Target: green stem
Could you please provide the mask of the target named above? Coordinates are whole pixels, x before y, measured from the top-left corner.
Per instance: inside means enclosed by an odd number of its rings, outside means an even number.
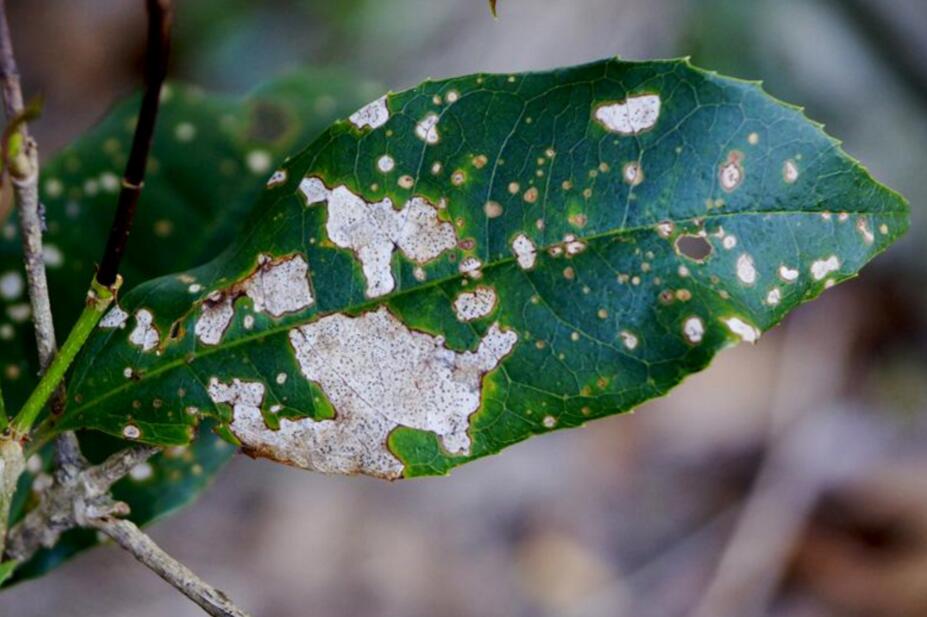
[[[12,421],[11,428],[14,435],[19,438],[25,437],[62,380],[76,356],[113,300],[115,291],[121,283],[118,279],[112,289],[102,286],[94,279],[87,297],[87,302],[77,322],[69,334],[65,342],[42,377],[39,383],[22,408]]]

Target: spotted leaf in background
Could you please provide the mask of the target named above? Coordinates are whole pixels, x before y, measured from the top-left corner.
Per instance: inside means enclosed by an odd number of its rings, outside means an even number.
[[[176,83],[165,88],[144,192],[122,272],[129,286],[171,271],[191,267],[228,244],[241,232],[243,217],[263,190],[267,173],[286,153],[318,136],[335,118],[342,116],[376,94],[377,87],[331,71],[304,71],[273,80],[244,97],[220,96]],[[66,333],[80,312],[88,284],[108,233],[139,104],[135,97],[116,105],[99,125],[44,164],[41,187],[47,217],[46,262],[58,333]],[[134,521],[145,524],[192,501],[235,450],[208,430],[203,430],[191,447],[170,449],[133,471],[130,477],[114,486],[115,497],[130,504]],[[0,362],[5,390],[12,408],[19,406],[36,382],[34,339],[24,281],[19,240],[13,220],[6,222],[0,242]],[[93,531],[73,530],[52,550],[43,551],[17,571],[17,579],[40,574],[78,550],[97,542]],[[13,515],[17,516],[32,503],[31,485],[42,486],[51,461],[50,447],[33,459],[22,481]],[[80,433],[82,450],[94,463],[127,444],[100,433]]]
[[[851,276],[905,231],[909,220],[904,200],[879,184],[798,110],[771,99],[756,85],[703,72],[685,61],[631,62],[609,60],[578,67],[523,75],[477,75],[430,83],[376,100],[335,125],[295,158],[271,172],[240,236],[210,264],[139,285],[108,314],[75,366],[68,407],[58,428],[91,428],[138,441],[166,445],[186,445],[203,419],[219,422],[248,453],[311,469],[394,478],[438,473],[538,434],[618,413],[664,394],[686,376],[705,367],[719,350],[742,341],[754,342],[794,307]]]

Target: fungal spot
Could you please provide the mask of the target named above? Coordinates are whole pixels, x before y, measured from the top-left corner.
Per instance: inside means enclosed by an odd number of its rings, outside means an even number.
[[[622,330],[619,334],[625,347],[629,350],[633,350],[636,349],[639,343],[639,340],[637,336],[631,332],[627,330]]]
[[[129,316],[127,312],[122,309],[116,304],[106,313],[99,323],[99,327],[105,329],[124,329]]]
[[[738,317],[729,317],[721,320],[735,336],[736,335],[743,341],[750,343],[754,343],[759,340],[761,333],[757,328]]]
[[[873,232],[869,228],[868,220],[864,217],[860,217],[857,221],[856,227],[858,232],[860,233],[864,241],[867,245],[871,245],[874,241],[874,236]]]
[[[644,180],[644,171],[639,162],[630,162],[625,164],[622,172],[622,176],[625,182],[633,187],[641,184]]]
[[[215,345],[220,342],[234,315],[231,296],[220,294],[214,294],[203,303],[200,315],[194,327],[194,334],[204,345]]]
[[[783,165],[783,170],[782,172],[784,181],[788,184],[794,184],[799,178],[800,172],[797,164],[794,160],[788,159]]]
[[[503,214],[503,208],[498,202],[494,201],[488,201],[484,206],[484,212],[488,218],[497,218]]]
[[[547,415],[543,418],[542,423],[545,428],[551,429],[555,427],[557,423],[557,419],[553,416]]]
[[[321,198],[328,201],[328,217],[326,228],[329,238],[336,246],[352,250],[360,261],[367,282],[366,295],[372,299],[390,292],[396,287],[391,268],[392,253],[397,249],[419,265],[432,261],[444,252],[456,247],[457,240],[453,225],[438,219],[436,208],[423,198],[414,196],[398,212],[389,198],[370,204],[343,185],[329,190],[319,181],[308,186],[307,199]]]
[[[436,163],[433,163],[431,169],[431,173],[434,175],[438,175],[442,172],[443,167],[442,163],[438,162],[434,162]]]
[[[564,248],[567,255],[572,256],[576,255],[584,251],[586,247],[585,243],[576,239],[572,234],[569,234],[564,237]]]
[[[287,171],[284,169],[280,169],[275,171],[269,178],[266,183],[266,188],[273,188],[280,185],[285,183],[287,179]]]
[[[153,325],[154,317],[152,313],[147,309],[139,309],[135,314],[136,325],[129,336],[129,342],[136,346],[141,347],[143,351],[150,351],[158,346],[160,340],[160,336],[157,328]]]
[[[799,269],[792,269],[784,265],[780,265],[778,272],[781,279],[787,283],[791,283],[797,280],[800,274]]]
[[[465,292],[458,295],[454,302],[453,307],[458,320],[464,322],[468,322],[476,320],[491,314],[496,304],[497,299],[495,291],[491,288],[483,286],[479,286],[472,292]]]
[[[829,274],[839,270],[841,264],[839,259],[835,254],[825,259],[817,260],[811,264],[810,271],[814,280],[819,281],[823,279]]]
[[[624,101],[599,105],[594,112],[595,118],[607,131],[624,135],[634,135],[650,130],[656,125],[660,115],[661,107],[661,97],[654,94],[644,94],[646,95],[630,96]]]
[[[415,126],[415,133],[417,137],[429,145],[434,145],[439,142],[440,136],[437,128],[437,124],[439,119],[438,115],[434,113],[429,113]]]
[[[766,299],[766,303],[771,306],[776,306],[780,303],[781,299],[781,290],[777,287],[773,287],[768,293]]]
[[[130,379],[133,377],[134,373],[133,369],[130,367],[125,367],[123,371],[123,375],[126,379]]]
[[[737,240],[736,236],[732,235],[725,235],[722,240],[722,245],[724,249],[729,250],[733,249],[737,244]]]
[[[678,237],[675,242],[676,252],[682,256],[697,262],[703,262],[711,255],[713,248],[706,238],[696,235],[686,234]]]
[[[251,172],[257,175],[262,175],[271,169],[272,161],[270,154],[264,150],[257,149],[250,152],[246,155],[246,165]]]
[[[359,129],[363,129],[367,127],[374,129],[378,128],[387,122],[390,116],[385,95],[361,108],[349,117],[350,122]]]
[[[520,190],[520,186],[518,182],[509,182],[508,188],[508,192],[513,195],[517,194]]]
[[[132,424],[128,424],[123,427],[122,433],[123,437],[127,439],[137,439],[141,436],[141,432],[139,428]]]
[[[481,154],[474,157],[471,162],[476,169],[481,169],[488,164],[488,158],[484,155]]]
[[[188,292],[192,294],[196,294],[202,291],[202,285],[201,285],[197,283],[193,283],[188,286]]]
[[[385,173],[389,173],[394,169],[395,165],[395,161],[391,156],[387,155],[383,155],[378,159],[377,163],[377,167],[380,172]]]
[[[539,190],[535,187],[531,187],[526,190],[523,196],[524,201],[531,204],[536,203],[539,197]]]
[[[263,383],[234,380],[228,385],[211,378],[207,389],[213,402],[231,404],[233,411],[232,431],[250,453],[320,472],[352,474],[359,473],[390,479],[401,477],[404,466],[388,448],[387,438],[398,426],[434,432],[449,454],[462,455],[470,453],[469,416],[480,408],[483,376],[496,368],[515,346],[519,337],[513,331],[502,331],[497,323],[491,326],[475,351],[457,352],[445,347],[443,338],[411,330],[384,308],[355,317],[335,314],[290,331],[289,338],[304,377],[320,386],[335,410],[334,420],[280,419],[280,430],[268,429],[261,413],[266,388]]]
[[[398,178],[397,184],[402,188],[408,190],[413,189],[415,181],[411,175],[403,175]]]
[[[460,96],[458,90],[451,90],[446,93],[445,99],[448,104],[452,104],[458,101]]]
[[[753,132],[749,134],[748,139],[748,143],[751,145],[758,145],[760,141],[760,137],[758,133],[754,132]]]
[[[451,177],[451,181],[454,186],[461,186],[466,180],[466,174],[461,170],[456,170]]]
[[[704,324],[701,318],[697,316],[692,316],[687,318],[683,325],[683,332],[687,341],[692,344],[698,344],[703,340],[705,329]]]
[[[421,266],[416,266],[413,270],[413,276],[417,281],[422,282],[427,279],[427,275],[425,270]]]
[[[253,328],[255,319],[252,315],[246,315],[243,319],[243,326],[246,330],[250,330]]]
[[[736,266],[737,276],[740,281],[746,285],[753,285],[757,279],[757,273],[752,256],[746,253],[742,253],[738,258]]]
[[[537,252],[535,244],[524,234],[518,234],[511,243],[513,253],[515,254],[519,267],[525,270],[533,268],[536,262]]]
[[[282,385],[286,382],[288,377],[286,373],[282,372],[279,372],[276,377],[275,380],[278,385]]]
[[[480,269],[482,266],[482,262],[478,259],[474,257],[468,257],[461,261],[459,268],[459,272],[472,279],[478,279],[482,276]]]
[[[729,193],[737,189],[744,179],[744,170],[742,164],[743,154],[737,151],[732,151],[728,156],[727,161],[721,165],[719,172],[719,181],[723,190]]]
[[[0,276],[0,298],[9,301],[18,299],[22,294],[25,288],[23,277],[18,271],[9,271]]]
[[[669,221],[665,221],[658,223],[656,227],[657,233],[660,237],[666,239],[672,236],[674,229],[674,224]]]

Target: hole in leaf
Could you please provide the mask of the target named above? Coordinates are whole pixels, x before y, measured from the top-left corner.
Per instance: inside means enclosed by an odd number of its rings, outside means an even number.
[[[681,235],[675,242],[676,249],[679,254],[692,260],[700,262],[706,260],[712,252],[713,248],[711,244],[704,237],[692,235]]]

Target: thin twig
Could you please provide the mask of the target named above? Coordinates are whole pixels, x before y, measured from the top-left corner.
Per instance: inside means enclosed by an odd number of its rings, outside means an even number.
[[[249,617],[248,613],[235,606],[224,593],[208,584],[195,575],[191,570],[169,555],[131,521],[110,517],[93,520],[92,526],[108,536],[133,555],[139,561],[202,608],[207,613],[215,617]]]
[[[125,171],[117,209],[97,275],[97,280],[102,286],[110,287],[115,283],[121,260],[125,251],[140,195],[143,187],[145,171],[159,106],[161,89],[166,75],[170,46],[170,36],[172,21],[172,7],[169,0],[146,0],[148,12],[148,46],[146,52],[146,86],[136,126],[131,150]]]
[[[26,273],[36,335],[39,364],[43,371],[49,365],[56,349],[56,342],[42,248],[42,219],[40,211],[38,190],[39,170],[37,146],[29,134],[27,125],[23,122],[18,129],[23,136],[22,151],[18,162],[9,168],[15,199],[19,213]],[[7,121],[16,118],[23,110],[23,100],[18,71],[6,16],[5,0],[0,0],[0,86]]]

